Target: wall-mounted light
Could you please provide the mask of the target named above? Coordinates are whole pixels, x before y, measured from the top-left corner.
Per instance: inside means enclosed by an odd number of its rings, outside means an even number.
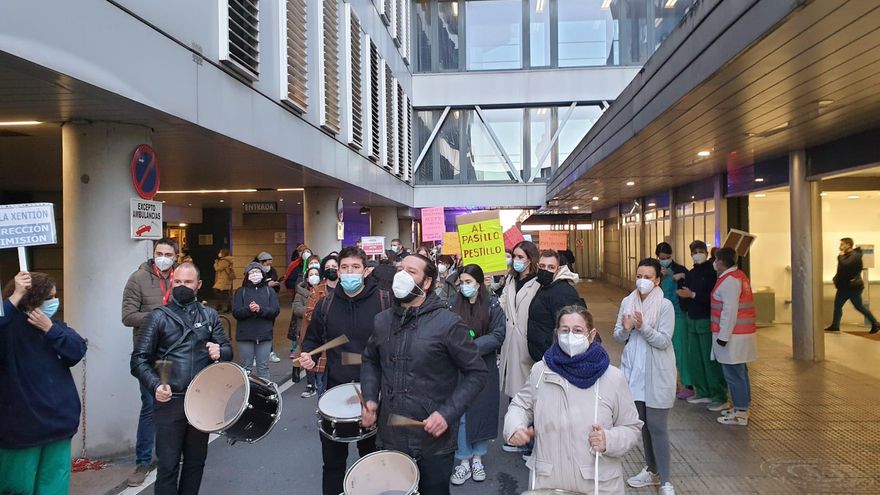
[[[572,209],[575,210],[579,210],[579,206],[572,206]]]
[[[657,203],[651,202],[646,205],[649,207],[655,207]]]
[[[39,125],[44,122],[32,120],[27,121],[12,121],[0,122],[0,126],[28,126]]]
[[[626,186],[634,186],[635,184],[635,182],[633,181],[628,181],[627,183],[626,181]]]
[[[185,223],[181,223],[180,222],[179,227],[185,227],[188,225]]]
[[[702,150],[697,153],[698,158],[699,157],[709,157],[711,154],[712,153],[708,150]]]
[[[593,196],[592,199],[594,201],[598,201],[600,198],[597,196]]]
[[[753,180],[757,183],[762,183],[764,182],[764,178],[760,177],[757,177]]]

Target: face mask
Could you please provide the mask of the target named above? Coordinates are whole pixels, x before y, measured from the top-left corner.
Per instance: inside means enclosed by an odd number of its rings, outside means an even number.
[[[510,267],[512,263],[512,258],[508,256],[506,259],[507,266]]]
[[[266,265],[261,265],[261,269],[264,273],[268,273],[270,271],[271,267],[272,266]]]
[[[720,270],[720,268],[716,260],[715,262],[714,260],[713,265],[713,269],[717,272],[721,271]]]
[[[309,269],[314,269],[312,268],[319,269],[320,267],[320,263],[310,263],[308,266]]]
[[[180,285],[172,289],[172,299],[176,302],[181,305],[186,305],[194,301],[196,297],[196,292],[184,285]]]
[[[515,260],[512,264],[515,271],[519,273],[523,273],[526,269],[527,265],[525,261],[519,260]]]
[[[541,286],[546,286],[552,283],[555,274],[552,272],[543,269],[539,269],[536,277],[538,282]]]
[[[405,271],[400,271],[395,275],[393,280],[392,289],[396,299],[402,303],[409,303],[417,297],[424,294],[420,287],[418,287],[412,275]],[[423,293],[418,295],[417,291]]]
[[[586,335],[583,334],[568,333],[559,335],[558,340],[561,349],[568,355],[572,357],[581,354],[587,350],[590,344]]]
[[[648,279],[636,279],[636,285],[638,290],[640,294],[645,295],[649,293],[654,289],[655,285],[653,281]]]
[[[340,283],[345,291],[349,293],[353,293],[358,291],[363,285],[363,274],[342,274],[340,278]]]
[[[325,270],[325,277],[330,281],[335,281],[339,278],[337,269],[332,268],[330,269]]]
[[[169,270],[173,266],[174,260],[173,258],[169,258],[162,256],[154,258],[154,262],[158,269],[163,272]]]
[[[301,255],[301,256],[303,260],[307,260],[313,254],[309,251],[304,251]]]
[[[248,279],[252,284],[257,285],[263,280],[263,276],[262,272],[251,271],[248,275]]]
[[[692,258],[695,264],[699,264],[704,263],[707,259],[707,254],[705,253],[700,252],[692,255]]]
[[[44,301],[40,308],[43,313],[49,318],[50,318],[56,313],[60,306],[60,302],[58,298],[53,298]]]
[[[315,286],[319,284],[320,282],[320,277],[317,275],[312,275],[308,277],[308,282],[310,285]]]
[[[670,267],[672,263],[672,259],[668,259],[664,260],[659,260],[660,265],[664,268],[668,268]]]
[[[440,264],[437,266],[439,274],[445,274],[448,268],[445,264]]]
[[[465,298],[470,298],[477,294],[477,289],[478,291],[477,285],[473,284],[462,284],[460,287],[460,291]]]
[[[397,253],[399,252],[400,248],[399,246],[391,246],[391,251],[396,254]]]

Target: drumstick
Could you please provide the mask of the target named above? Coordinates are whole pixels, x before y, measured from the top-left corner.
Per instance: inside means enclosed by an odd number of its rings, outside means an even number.
[[[342,351],[341,354],[341,361],[343,365],[362,365],[362,355],[360,354]]]
[[[349,342],[349,340],[347,336],[343,334],[335,338],[321,346],[311,351],[302,353],[310,356],[319,354],[322,352],[341,346]],[[294,366],[300,366],[298,359],[297,361],[294,361]]]
[[[360,389],[357,385],[353,385],[353,387],[359,400],[362,407],[366,408],[364,397]]]
[[[170,360],[158,360],[154,363],[160,378],[161,385],[168,385],[169,377],[171,369],[172,363]]]
[[[388,421],[388,426],[406,426],[425,427],[426,422],[422,420],[418,420],[395,414],[390,414]]]

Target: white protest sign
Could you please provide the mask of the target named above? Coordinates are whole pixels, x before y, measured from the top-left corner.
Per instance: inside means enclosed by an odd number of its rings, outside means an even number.
[[[31,203],[28,204],[0,205],[0,249],[9,248],[53,244],[57,243],[54,210],[53,203]]]
[[[362,242],[361,246],[366,255],[383,255],[385,247],[385,236],[366,236],[362,238]]]
[[[146,239],[157,240],[162,237],[162,203],[158,201],[152,201],[135,198],[131,198],[130,221],[130,234],[132,239]]]

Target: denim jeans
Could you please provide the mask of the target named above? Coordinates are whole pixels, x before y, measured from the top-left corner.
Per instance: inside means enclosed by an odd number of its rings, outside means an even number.
[[[455,453],[455,458],[459,460],[466,460],[471,459],[476,456],[483,457],[488,451],[488,441],[479,441],[472,443],[467,442],[466,421],[466,415],[462,415],[458,432],[457,441],[457,449]]]
[[[843,307],[847,301],[851,301],[855,309],[864,315],[865,318],[874,326],[878,325],[877,320],[868,308],[864,306],[862,298],[863,289],[838,289],[835,296],[834,305],[833,319],[831,327],[835,328],[839,328],[842,317]]]
[[[136,437],[136,463],[140,465],[143,464],[150,464],[152,461],[155,442],[155,429],[153,417],[154,401],[154,394],[149,391],[144,385],[140,384],[141,406],[138,423]]]
[[[739,364],[722,364],[722,370],[730,391],[731,400],[736,410],[747,411],[750,405],[751,399],[751,391],[747,364],[741,363]]]
[[[175,396],[168,403],[155,402],[156,446],[158,461],[157,475],[154,495],[198,495],[208,448],[208,434],[199,431],[188,423],[184,410],[184,396]],[[183,460],[182,468],[180,464],[181,456]]]
[[[254,360],[256,360],[257,375],[263,379],[270,380],[268,360],[272,344],[271,340],[263,341],[238,341],[238,347],[241,366],[247,370],[252,371],[254,367]]]
[[[315,382],[316,391],[319,396],[323,394],[326,390],[326,385],[327,381],[326,377],[326,373],[315,373],[313,374]]]

